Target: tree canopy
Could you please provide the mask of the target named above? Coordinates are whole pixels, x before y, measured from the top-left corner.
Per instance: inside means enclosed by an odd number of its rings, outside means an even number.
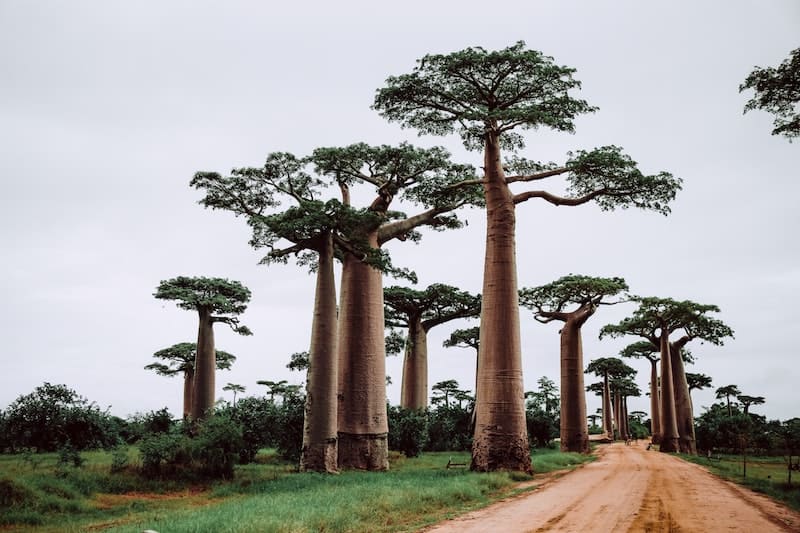
[[[615,296],[629,288],[623,278],[604,278],[570,274],[548,284],[534,288],[524,288],[519,291],[520,305],[534,310],[536,320],[545,323],[554,320],[566,320],[568,312],[567,306],[573,305],[579,308],[588,307],[593,311],[598,305],[608,305],[619,302],[615,301],[610,302],[604,299]]]
[[[455,287],[443,284],[434,284],[422,291],[406,287],[392,286],[384,289],[385,316],[386,326],[408,328],[411,317],[418,317],[423,327],[426,331],[437,325],[459,318],[468,318],[478,316],[480,312],[481,295],[473,295],[466,291],[461,291]]]
[[[153,357],[166,361],[166,363],[150,363],[143,368],[154,371],[160,375],[170,377],[179,374],[193,374],[195,367],[197,344],[193,342],[182,342],[158,351],[153,354]],[[219,370],[228,370],[236,359],[234,355],[221,350],[216,350],[216,368]]]
[[[800,136],[800,112],[797,107],[800,102],[800,48],[796,48],[778,67],[755,68],[738,88],[740,92],[750,89],[754,90],[755,95],[745,104],[744,113],[758,108],[774,115],[772,135],[781,135],[790,140]]]
[[[236,332],[242,335],[251,335],[250,330],[245,326],[239,324],[238,315],[245,311],[251,295],[250,291],[239,282],[221,278],[191,277],[180,276],[172,279],[161,281],[154,295],[156,299],[172,300],[177,301],[176,305],[181,309],[202,311],[217,314],[211,317],[212,322],[221,322],[227,324]]]

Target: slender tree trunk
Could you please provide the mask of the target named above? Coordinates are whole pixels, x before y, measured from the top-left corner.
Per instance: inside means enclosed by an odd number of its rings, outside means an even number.
[[[427,348],[427,333],[421,322],[420,317],[412,317],[409,323],[408,334],[404,359],[401,389],[401,407],[412,409],[425,409],[428,404],[428,371]]]
[[[300,471],[337,472],[337,391],[338,381],[337,338],[337,307],[333,264],[334,260],[332,235],[328,234],[319,253],[316,284],[314,314],[312,324],[307,377],[303,443],[300,462]]]
[[[347,254],[343,264],[339,324],[339,385],[338,389],[339,407],[339,433],[338,452],[340,468],[351,468],[367,470],[388,470],[388,428],[386,398],[384,326],[382,275],[380,271]],[[369,244],[377,249],[377,237],[374,233],[369,236]]]
[[[487,133],[484,158],[485,178],[484,191],[486,200],[487,228],[478,365],[476,400],[476,422],[472,450],[471,470],[480,471],[509,470],[532,473],[524,404],[515,249],[515,205],[502,170],[499,140],[495,133]]]
[[[682,357],[680,353],[682,346],[678,343],[671,343],[670,347],[673,384],[675,397],[676,418],[679,436],[679,448],[681,453],[697,455],[693,415],[689,389],[685,373],[685,369]]]
[[[659,393],[657,366],[658,361],[654,359],[649,359],[651,366],[650,391],[651,423],[652,442],[658,444],[661,440],[661,423]]]
[[[561,451],[585,453],[589,451],[588,442],[588,431],[586,425],[587,416],[584,381],[581,327],[582,322],[574,320],[567,320],[561,330],[561,404],[560,431]]]
[[[215,377],[216,361],[213,326],[213,322],[210,310],[199,309],[199,324],[192,403],[192,419],[199,420],[206,418],[210,413],[215,401]]]
[[[192,411],[192,404],[194,372],[192,371],[185,371],[184,374],[183,401],[183,419],[187,420],[191,417]]]
[[[614,423],[613,416],[613,411],[608,376],[604,374],[603,403],[603,419],[604,429],[611,440],[613,440],[614,436],[613,427]]]
[[[622,408],[623,412],[622,414],[622,418],[624,422],[624,436],[626,439],[630,438],[631,433],[630,430],[630,424],[628,411],[627,400],[627,396],[622,396]]]
[[[615,439],[618,440],[622,438],[622,426],[621,403],[620,396],[619,392],[613,392],[613,407],[615,422]]]
[[[679,437],[675,406],[675,401],[670,348],[667,331],[663,331],[661,335],[660,347],[661,355],[661,409],[662,437],[660,445],[660,451],[665,452],[675,452],[679,451]]]

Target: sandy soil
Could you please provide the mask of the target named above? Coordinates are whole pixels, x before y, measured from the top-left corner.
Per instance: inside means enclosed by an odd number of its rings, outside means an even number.
[[[523,532],[715,532],[732,531],[761,533],[770,532],[800,532],[800,514],[748,490],[714,476],[701,467],[655,451],[647,451],[644,444],[626,446],[620,443],[601,447],[599,459],[555,480],[544,483],[532,493],[501,502],[427,529],[426,533],[502,532],[506,533]]]

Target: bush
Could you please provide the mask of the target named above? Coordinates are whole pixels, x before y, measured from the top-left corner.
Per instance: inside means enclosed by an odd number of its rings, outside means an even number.
[[[440,404],[436,409],[429,411],[428,437],[427,451],[465,451],[471,449],[472,441],[472,411],[455,405],[448,406]]]
[[[217,413],[235,420],[241,426],[243,443],[239,453],[239,460],[242,465],[252,463],[259,449],[266,447],[276,447],[276,436],[280,431],[279,421],[280,407],[272,401],[263,397],[245,397],[238,401],[235,408],[227,405],[218,410]]]
[[[275,444],[278,453],[282,458],[292,461],[299,461],[302,445],[304,426],[305,396],[300,394],[289,394],[284,397],[283,402],[277,406],[278,414],[276,418]]]
[[[530,445],[542,448],[548,447],[553,439],[559,435],[559,421],[553,414],[549,414],[543,410],[534,408],[526,410],[526,422]]]
[[[388,422],[389,426],[388,443],[389,449],[402,452],[407,457],[416,457],[425,447],[429,439],[428,426],[428,414],[426,410],[407,409],[400,407],[390,407],[388,409]]]

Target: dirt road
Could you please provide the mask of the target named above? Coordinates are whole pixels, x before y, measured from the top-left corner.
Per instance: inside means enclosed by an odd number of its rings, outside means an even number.
[[[696,532],[700,533],[729,531],[762,533],[769,532],[800,532],[800,515],[764,497],[713,476],[701,467],[655,451],[647,451],[643,445],[612,444],[601,447],[599,459],[551,482],[547,482],[530,494],[504,501],[430,528],[426,533],[504,532]]]

